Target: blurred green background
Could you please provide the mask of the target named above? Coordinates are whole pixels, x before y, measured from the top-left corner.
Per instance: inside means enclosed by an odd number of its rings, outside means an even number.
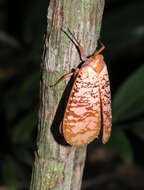
[[[108,144],[104,145],[97,141],[95,141],[88,146],[88,151],[83,181],[82,189],[103,189],[107,190],[116,189],[144,189],[144,156],[143,152],[144,142],[144,59],[144,0],[106,0],[101,33],[101,39],[106,47],[104,54],[109,71],[112,91],[113,115],[113,125],[112,136]],[[48,0],[20,0],[0,0],[0,106],[1,125],[0,140],[0,190],[28,190],[31,176],[31,172],[34,156],[33,154],[36,149],[37,117],[39,102],[40,67],[44,38],[44,33],[46,30],[46,17],[48,4]]]

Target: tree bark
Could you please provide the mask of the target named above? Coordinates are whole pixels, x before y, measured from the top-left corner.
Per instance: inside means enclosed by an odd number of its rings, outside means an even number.
[[[78,147],[68,146],[59,132],[59,128],[64,114],[64,111],[73,80],[71,79],[67,86],[66,84],[68,80],[66,80],[60,83],[55,87],[49,89],[47,86],[54,83],[64,74],[70,72],[72,68],[76,68],[80,62],[79,55],[74,45],[62,31],[61,28],[64,28],[64,24],[69,28],[84,48],[86,55],[91,55],[95,50],[99,36],[104,5],[104,0],[97,0],[93,1],[83,0],[51,0],[48,8],[47,23],[47,33],[45,39],[45,45],[42,66],[41,93],[40,103],[37,148],[33,170],[30,189],[33,190],[79,190],[81,186],[82,177],[86,153],[86,146]]]

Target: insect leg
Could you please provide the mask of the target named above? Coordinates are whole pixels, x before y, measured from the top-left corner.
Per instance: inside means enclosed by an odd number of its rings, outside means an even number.
[[[55,86],[63,80],[67,78],[72,76],[74,73],[72,72],[70,73],[68,73],[61,77],[54,85],[50,85],[49,87],[51,87]]]
[[[76,68],[75,72],[73,73],[74,75],[75,78],[77,74],[78,74],[79,70],[79,68]]]

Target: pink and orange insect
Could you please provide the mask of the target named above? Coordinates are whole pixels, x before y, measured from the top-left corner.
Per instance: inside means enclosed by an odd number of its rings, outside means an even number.
[[[75,146],[79,146],[87,144],[93,140],[98,137],[102,130],[102,142],[105,143],[109,140],[111,134],[112,118],[111,107],[111,103],[110,84],[108,74],[107,67],[104,61],[104,57],[99,53],[104,49],[104,45],[91,57],[87,58],[84,52],[83,48],[68,28],[68,31],[72,38],[65,32],[75,45],[78,49],[80,53],[80,57],[83,63],[80,68],[76,68],[74,72],[69,73],[65,75],[57,81],[55,85],[64,79],[69,77],[73,75],[74,79],[74,83],[69,97],[64,116],[62,124],[62,132],[67,143]]]

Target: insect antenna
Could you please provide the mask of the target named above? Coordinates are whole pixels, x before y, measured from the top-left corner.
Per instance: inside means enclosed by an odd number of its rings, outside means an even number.
[[[100,46],[104,46],[103,42],[99,39],[98,38],[98,43]]]
[[[73,38],[77,44],[77,46],[80,46],[80,43],[79,42],[74,35],[70,30],[68,27],[67,30],[69,33]]]
[[[83,48],[72,32],[71,32],[69,28],[65,26],[65,27],[67,31],[67,33],[63,28],[61,29],[72,42],[75,46],[80,56],[80,58],[84,63],[87,59],[87,57],[85,55]]]
[[[74,40],[71,37],[63,28],[61,29],[65,34],[68,37],[76,47],[76,48],[78,48],[79,42],[77,41],[74,36]],[[75,41],[74,41],[75,40]]]
[[[97,55],[104,50],[105,47],[101,40],[99,38],[98,42],[100,45],[101,46],[100,49],[95,51],[94,55]]]

